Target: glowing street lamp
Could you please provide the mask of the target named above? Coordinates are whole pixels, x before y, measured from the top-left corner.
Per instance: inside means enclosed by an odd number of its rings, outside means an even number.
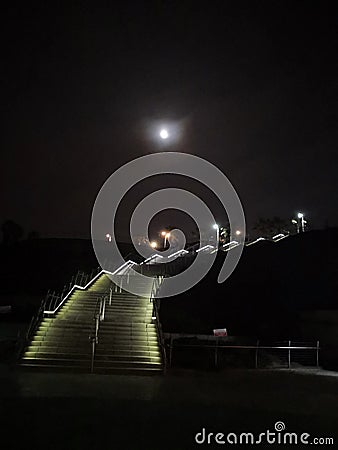
[[[162,230],[161,235],[164,239],[163,247],[164,246],[165,248],[167,241],[168,243],[168,239],[170,238],[170,232],[164,231],[163,232]]]
[[[213,229],[216,230],[217,234],[216,232],[216,249],[218,248],[219,242],[219,226],[216,222],[214,225],[213,223]]]
[[[300,228],[303,233],[305,230],[305,226],[306,222],[304,218],[304,214],[300,212],[297,215],[298,218],[300,222],[299,228],[299,230]]]
[[[307,222],[304,218],[304,214],[300,212],[298,212],[297,215],[297,220],[293,218],[291,222],[295,225],[296,225],[297,231],[297,233],[304,232],[305,230],[305,226],[307,223]]]

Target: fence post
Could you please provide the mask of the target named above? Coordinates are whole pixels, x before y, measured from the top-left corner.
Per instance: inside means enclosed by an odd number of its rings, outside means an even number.
[[[110,287],[109,302],[109,306],[111,306],[112,300],[112,284]]]
[[[215,368],[217,368],[218,364],[218,338],[216,338],[215,345]]]
[[[319,367],[319,341],[317,341],[317,345],[316,356],[316,366]]]
[[[289,339],[288,343],[289,347],[288,354],[288,367],[290,370],[291,364],[291,342]]]
[[[259,340],[257,340],[256,344],[255,359],[255,367],[257,370],[258,366],[258,360],[259,344]]]
[[[95,354],[96,340],[93,336],[91,339],[92,347],[91,364],[91,373],[95,372],[94,371],[94,364]]]
[[[171,335],[170,340],[170,345],[169,360],[169,367],[173,366],[172,365],[172,354],[173,342],[173,338]]]

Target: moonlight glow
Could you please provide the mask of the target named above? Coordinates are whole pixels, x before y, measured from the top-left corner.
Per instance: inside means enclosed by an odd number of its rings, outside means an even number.
[[[165,129],[161,129],[160,133],[159,133],[161,138],[163,139],[167,139],[169,136],[169,134],[167,130]]]

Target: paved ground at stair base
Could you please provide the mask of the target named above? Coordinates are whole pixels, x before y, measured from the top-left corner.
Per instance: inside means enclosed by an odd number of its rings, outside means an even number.
[[[298,433],[307,432],[313,436],[338,437],[338,373],[329,372],[232,370],[220,373],[173,372],[164,377],[119,376],[12,372],[3,366],[0,373],[1,448],[7,449],[98,449],[102,448],[119,450],[156,449],[186,450],[192,448],[224,448],[228,445],[198,445],[194,443],[194,435],[204,427],[213,432],[263,432],[269,429],[273,431],[274,423],[279,420],[285,422],[287,429]]]

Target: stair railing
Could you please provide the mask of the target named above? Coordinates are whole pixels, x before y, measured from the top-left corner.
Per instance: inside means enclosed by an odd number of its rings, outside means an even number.
[[[99,334],[100,322],[104,320],[105,316],[106,302],[106,296],[102,297],[98,297],[93,318],[94,324],[89,336],[89,338],[91,345],[91,373],[95,372],[94,371],[94,363],[95,359],[96,347],[99,342]]]
[[[91,344],[91,373],[93,373],[94,369],[94,362],[95,356],[96,346],[98,343],[98,336],[100,320],[101,308],[101,298],[97,298],[93,319],[94,324],[91,331],[89,336],[89,340]]]
[[[167,362],[165,344],[163,335],[162,326],[159,317],[159,305],[157,304],[157,300],[156,295],[163,281],[163,275],[154,279],[151,291],[150,300],[153,304],[153,308],[152,317],[155,321],[155,325],[159,339],[160,347],[163,361],[164,365],[164,373],[166,373],[167,366]]]

